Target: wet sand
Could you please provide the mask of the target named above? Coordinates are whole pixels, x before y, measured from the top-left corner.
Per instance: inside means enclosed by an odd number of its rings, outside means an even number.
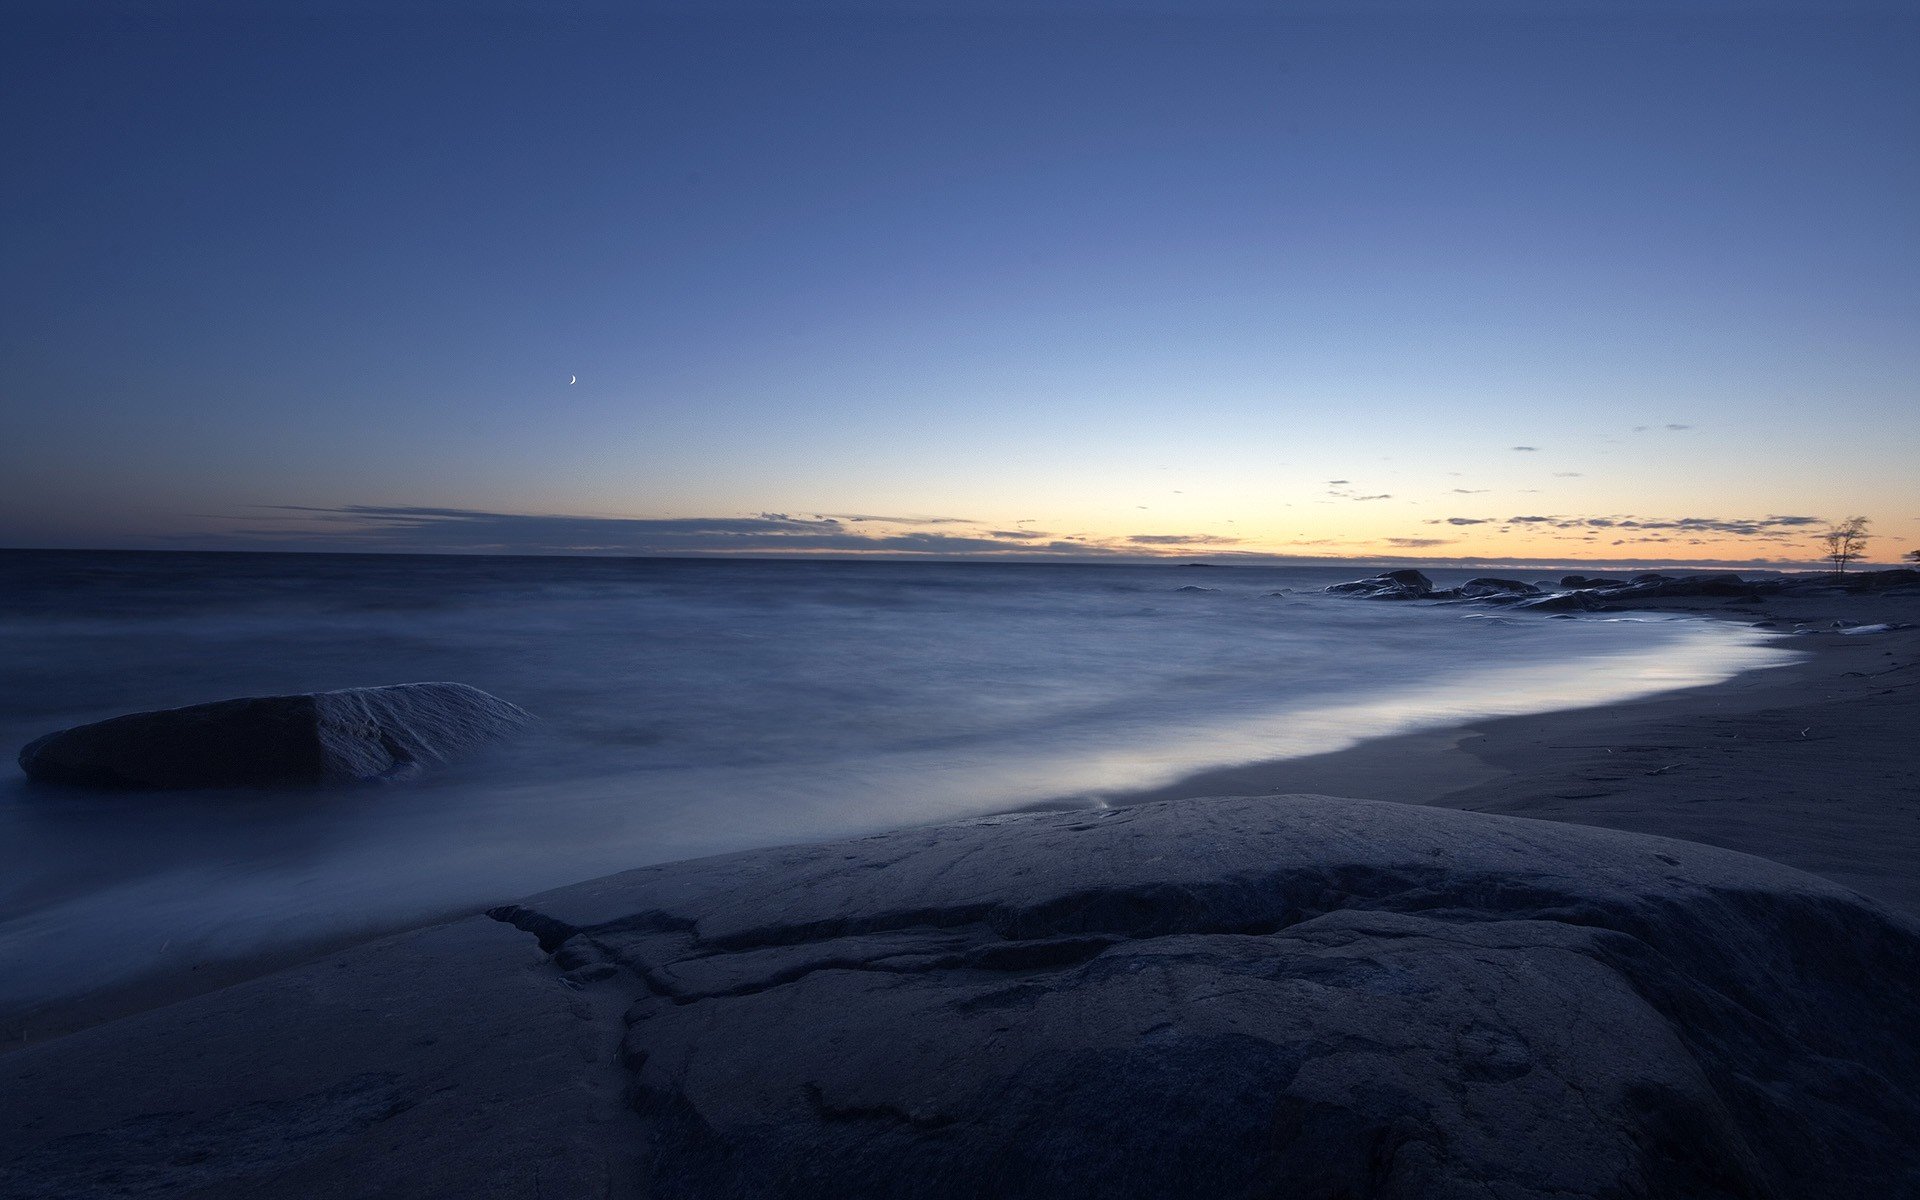
[[[1607,706],[1493,720],[1467,727],[1375,740],[1333,754],[1212,771],[1110,801],[1126,803],[1211,795],[1309,792],[1432,805],[1658,834],[1754,854],[1816,873],[1888,903],[1920,914],[1920,762],[1916,762],[1915,731],[1920,729],[1920,628],[1848,635],[1832,628],[1835,621],[1858,625],[1920,621],[1920,597],[1838,596],[1828,599],[1778,599],[1759,604],[1713,599],[1656,602],[1642,608],[1793,628],[1799,622],[1825,631],[1782,638],[1802,659],[1718,684]]]

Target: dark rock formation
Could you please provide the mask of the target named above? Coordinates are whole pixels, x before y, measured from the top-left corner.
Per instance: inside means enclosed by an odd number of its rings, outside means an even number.
[[[1585,589],[1616,586],[1625,584],[1627,580],[1615,577],[1577,575],[1579,574],[1564,576],[1560,581],[1559,587],[1571,589]]]
[[[1751,580],[1734,573],[1707,573],[1681,576],[1642,572],[1628,579],[1568,574],[1560,580],[1561,591],[1542,595],[1542,588],[1509,579],[1479,578],[1457,588],[1437,590],[1418,571],[1398,571],[1328,587],[1326,591],[1372,599],[1473,600],[1482,603],[1553,612],[1583,611],[1606,607],[1628,608],[1655,601],[1706,597],[1755,601],[1772,596],[1797,597],[1831,596],[1846,593],[1873,593],[1896,596],[1920,594],[1920,571],[1903,568],[1846,575],[1806,574]]]
[[[1421,572],[1409,568],[1391,571],[1363,580],[1329,586],[1326,591],[1354,595],[1361,598],[1397,600],[1430,598],[1434,591],[1432,581]]]
[[[313,783],[390,778],[514,730],[530,719],[524,711],[481,690],[457,683],[419,683],[294,695],[242,698],[167,710],[131,714],[50,734],[31,743],[19,753],[20,768],[34,780],[126,788],[211,788]]]
[[[1521,599],[1514,608],[1551,613],[1589,611],[1602,607],[1602,601],[1589,591],[1571,591],[1550,594],[1542,597]]]
[[[494,911],[537,937],[577,987],[597,979],[635,986],[623,1055],[647,1129],[640,1150],[644,1193],[655,1197],[1507,1197],[1839,1197],[1916,1195],[1920,1180],[1909,1137],[1920,1114],[1920,926],[1822,879],[1741,854],[1630,833],[1376,802],[1288,797],[1176,801],[1099,812],[1032,815],[644,869]]]
[[[1738,574],[1702,574],[1675,578],[1660,576],[1636,576],[1634,582],[1624,586],[1608,589],[1608,599],[1613,600],[1702,597],[1707,596],[1736,597],[1756,594],[1755,585],[1744,580]]]
[[[1829,577],[1824,580],[1829,586],[1836,586],[1850,592],[1865,592],[1920,587],[1920,570],[1909,568],[1895,568],[1881,571],[1865,571],[1844,575],[1834,579]]]
[[[1460,597],[1470,599],[1538,596],[1540,590],[1532,585],[1516,580],[1490,577],[1471,579],[1457,590]]]

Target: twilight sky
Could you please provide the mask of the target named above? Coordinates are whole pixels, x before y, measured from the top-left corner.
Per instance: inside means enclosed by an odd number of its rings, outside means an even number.
[[[19,0],[0,24],[0,545],[645,552],[1178,553],[1733,562],[1806,559],[1825,519],[1869,515],[1879,561],[1920,546],[1920,16],[1908,5],[1684,3],[992,4],[173,4]]]

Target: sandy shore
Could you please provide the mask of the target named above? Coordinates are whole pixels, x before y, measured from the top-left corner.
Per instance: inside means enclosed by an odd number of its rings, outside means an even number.
[[[1366,742],[1336,753],[1208,772],[1117,800],[1121,803],[1228,794],[1319,793],[1432,805],[1658,834],[1750,853],[1817,873],[1881,900],[1920,914],[1920,770],[1911,741],[1920,724],[1920,627],[1846,636],[1833,626],[1920,623],[1920,598],[1864,595],[1762,602],[1707,598],[1659,601],[1642,608],[1790,629],[1803,624],[1826,631],[1782,638],[1802,659],[1716,684],[1614,705],[1511,718]]]

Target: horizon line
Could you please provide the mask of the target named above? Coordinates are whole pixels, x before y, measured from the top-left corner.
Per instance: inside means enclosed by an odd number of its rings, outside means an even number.
[[[600,561],[859,562],[927,563],[955,565],[970,563],[1044,565],[1209,567],[1213,568],[1306,566],[1350,564],[1451,570],[1580,567],[1617,570],[1694,569],[1833,573],[1826,560],[1788,560],[1498,557],[1494,556],[1424,557],[1400,555],[1280,555],[1227,551],[1192,553],[1059,555],[1035,553],[917,553],[893,549],[868,551],[829,550],[751,551],[694,550],[637,554],[557,549],[530,551],[440,549],[168,547],[118,546],[0,546],[0,554],[151,554],[483,559],[584,559]],[[1854,560],[1847,571],[1908,568],[1904,563]]]

